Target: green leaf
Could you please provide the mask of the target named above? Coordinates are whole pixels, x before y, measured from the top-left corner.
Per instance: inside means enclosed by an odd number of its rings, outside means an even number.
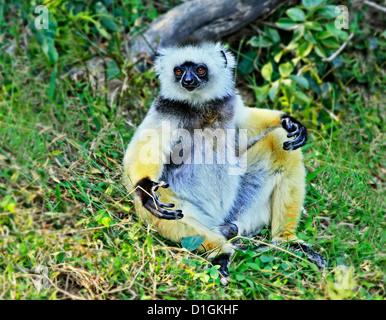
[[[292,79],[298,84],[307,89],[309,89],[309,84],[308,80],[304,77],[302,76],[290,75],[291,80]]]
[[[329,38],[334,36],[333,34],[328,31],[323,31],[321,32],[316,34],[316,38],[320,40],[323,39]]]
[[[254,68],[254,59],[256,58],[257,54],[256,50],[255,50],[245,54],[242,59],[239,63],[237,67],[239,72],[243,74],[248,74],[253,72]]]
[[[260,271],[261,269],[259,265],[255,263],[247,263],[247,266],[252,269],[255,270]]]
[[[109,227],[109,223],[111,222],[111,218],[109,216],[105,216],[101,219],[101,223],[106,227]]]
[[[280,18],[276,23],[277,26],[281,28],[288,29],[292,28],[297,26],[298,24],[290,19],[286,18]]]
[[[51,152],[51,155],[56,156],[61,155],[63,152],[64,151],[54,150]]]
[[[262,77],[266,80],[269,81],[271,81],[272,74],[273,72],[273,68],[271,62],[269,62],[263,66],[261,70]]]
[[[260,257],[261,262],[265,263],[270,262],[274,260],[274,258],[266,255],[262,254]]]
[[[301,57],[296,57],[291,60],[291,61],[294,67],[296,67],[298,63],[301,59]]]
[[[324,50],[320,44],[319,43],[314,47],[315,49],[315,53],[319,56],[323,58],[326,58],[326,55]]]
[[[254,281],[251,280],[247,278],[245,280],[248,284],[249,287],[253,290],[255,286],[255,285]]]
[[[312,42],[309,42],[305,41],[299,46],[298,51],[298,55],[303,58],[307,56],[311,52],[314,45]]]
[[[339,39],[345,42],[346,41],[347,41],[349,36],[348,32],[341,30],[340,31],[340,32],[338,36]]]
[[[284,270],[285,270],[289,268],[289,265],[285,263],[283,263],[279,266]]]
[[[217,279],[219,277],[219,273],[216,268],[213,268],[213,266],[210,270],[210,277],[213,279]]]
[[[108,30],[114,32],[118,31],[119,29],[112,18],[109,16],[105,16],[101,18],[101,24]]]
[[[267,37],[263,37],[259,36],[260,37],[255,36],[250,39],[249,44],[254,47],[259,47],[263,48],[272,46],[273,44]]]
[[[340,43],[336,39],[332,37],[332,38],[325,39],[321,41],[323,45],[329,48],[336,49],[340,47]]]
[[[254,89],[256,98],[258,101],[259,102],[263,102],[267,97],[269,90],[270,85],[268,83],[267,85],[260,87],[256,87],[255,85]]]
[[[54,64],[57,62],[58,58],[58,53],[56,49],[54,44],[54,40],[52,39],[47,39],[48,41],[48,56],[50,61]]]
[[[270,98],[273,103],[274,101],[276,96],[279,88],[279,80],[278,80],[274,82],[273,81],[271,89],[269,90],[269,94],[268,92]]]
[[[245,276],[240,274],[236,274],[236,278],[238,281],[242,281],[245,280],[246,277]]]
[[[286,79],[282,79],[281,82],[281,88],[292,89],[293,85],[293,81],[291,79],[287,78]]]
[[[33,24],[32,23],[31,29],[35,36],[38,42],[39,43],[44,54],[51,63],[54,64],[57,62],[58,58],[58,53],[55,47],[55,44],[54,40],[56,36],[57,29],[57,25],[55,20],[53,19],[49,19],[49,28],[47,29],[36,29],[35,25]]]
[[[291,42],[293,42],[297,43],[300,39],[304,37],[305,28],[304,25],[297,25],[299,26],[295,29]]]
[[[271,28],[266,28],[265,31],[269,38],[275,43],[279,43],[281,39],[280,36],[279,31],[278,33],[277,29]]]
[[[346,41],[348,37],[348,33],[342,29],[339,29],[335,27],[335,23],[333,22],[329,22],[331,23],[327,23],[324,25],[327,32],[328,32],[337,38],[343,41]]]
[[[190,251],[194,251],[196,249],[204,242],[205,238],[201,236],[197,235],[194,236],[184,237],[181,239],[181,245],[186,249]]]
[[[294,68],[293,64],[291,62],[287,62],[279,65],[279,71],[282,77],[288,77],[290,75]]]
[[[109,15],[108,11],[101,1],[97,2],[95,7],[96,7],[97,16],[100,16],[101,18],[101,25],[108,30],[113,32],[118,31],[118,28],[111,16]]]
[[[108,39],[110,38],[109,34],[106,30],[101,24],[100,22],[96,22],[95,25],[95,26],[100,34],[105,38]]]
[[[283,50],[279,52],[274,56],[274,61],[277,63],[279,63],[284,52]]]
[[[317,42],[312,33],[310,30],[307,30],[304,36],[304,39],[308,42],[310,42],[314,44],[317,44]]]
[[[152,9],[146,13],[147,16],[151,21],[158,17],[158,13],[154,6],[152,4]]]
[[[106,72],[107,76],[107,79],[110,80],[119,76],[120,74],[120,70],[118,66],[114,60],[112,60],[107,63],[107,68]]]
[[[334,5],[325,5],[324,7],[320,8],[317,12],[317,17],[321,18],[332,19],[337,17],[339,15],[335,11],[336,6]]]
[[[308,22],[307,22],[303,25],[307,28],[305,29],[308,29],[316,31],[322,31],[323,29],[322,27],[318,22],[314,21],[310,21]]]
[[[298,44],[296,41],[291,41],[285,48],[284,50],[289,51],[287,50],[292,50],[296,48],[297,48]]]
[[[302,105],[306,105],[310,102],[310,98],[302,92],[296,90],[293,96],[294,97],[293,102],[296,104]]]
[[[318,74],[316,73],[314,69],[310,69],[309,71],[311,75],[312,79],[313,79],[319,84],[323,82],[320,78]]]
[[[300,22],[305,20],[305,14],[302,9],[296,8],[291,8],[287,10],[286,13],[289,17],[291,20],[296,21],[300,21]]]
[[[302,4],[305,6],[308,11],[310,11],[314,9],[320,5],[325,1],[323,0],[302,0]]]

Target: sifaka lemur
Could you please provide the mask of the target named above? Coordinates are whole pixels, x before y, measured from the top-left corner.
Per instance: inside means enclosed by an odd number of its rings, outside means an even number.
[[[215,265],[220,265],[221,283],[226,286],[229,282],[228,266],[235,246],[232,240],[237,235],[250,237],[256,234],[266,225],[271,225],[272,238],[274,242],[289,241],[297,243],[320,268],[326,264],[321,257],[295,236],[305,194],[305,171],[301,148],[307,141],[307,130],[303,125],[289,115],[279,111],[246,107],[235,89],[234,79],[235,57],[220,43],[202,43],[204,44],[159,49],[154,68],[160,79],[160,92],[129,144],[124,157],[124,183],[129,190],[135,189],[135,206],[139,216],[153,225],[163,237],[179,243],[182,238],[198,235],[205,239],[199,249],[211,252],[207,258]]]

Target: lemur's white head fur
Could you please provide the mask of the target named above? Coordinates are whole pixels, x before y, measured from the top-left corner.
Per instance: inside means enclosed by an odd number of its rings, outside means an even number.
[[[228,51],[224,46],[219,43],[204,43],[197,45],[191,45],[180,47],[171,47],[159,49],[154,68],[159,77],[161,88],[161,95],[165,98],[190,103],[196,105],[215,99],[222,98],[233,93],[234,91],[233,71],[236,63],[233,54]],[[185,88],[175,79],[174,68],[187,62],[191,62],[197,64],[206,64],[208,71],[208,81],[202,86],[193,91],[189,91]]]

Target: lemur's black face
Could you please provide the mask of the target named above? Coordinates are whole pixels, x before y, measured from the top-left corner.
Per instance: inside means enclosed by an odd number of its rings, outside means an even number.
[[[175,76],[176,82],[179,82],[187,91],[192,91],[205,84],[208,80],[208,67],[204,64],[198,64],[188,61],[180,65],[175,67],[173,71]]]

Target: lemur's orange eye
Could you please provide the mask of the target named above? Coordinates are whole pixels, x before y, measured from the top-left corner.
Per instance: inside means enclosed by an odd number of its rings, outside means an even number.
[[[206,71],[205,68],[201,67],[199,67],[198,69],[197,67],[197,72],[200,74],[202,74]]]
[[[180,68],[176,68],[175,67],[174,72],[176,75],[181,75],[182,74],[182,70]]]

